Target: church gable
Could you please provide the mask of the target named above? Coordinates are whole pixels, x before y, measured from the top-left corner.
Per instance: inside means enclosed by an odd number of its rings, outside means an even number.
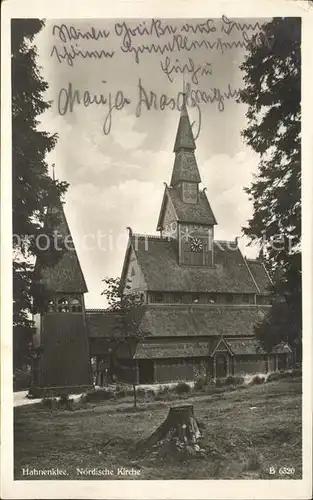
[[[169,191],[170,191],[168,187],[166,185],[165,189],[162,203],[159,217],[157,226],[157,230],[160,231],[164,231],[167,225],[171,224],[177,221],[177,215],[173,204],[170,198]]]
[[[122,293],[127,293],[135,291],[142,291],[147,288],[144,276],[142,271],[140,267],[134,250],[131,245],[126,255],[125,260],[124,268],[122,277],[123,285]],[[128,289],[125,287],[129,287]]]

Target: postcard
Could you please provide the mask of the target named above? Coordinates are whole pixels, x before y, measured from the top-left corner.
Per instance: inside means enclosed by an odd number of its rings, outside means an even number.
[[[117,2],[113,5],[92,1],[79,6],[73,2],[7,2],[3,4],[2,37],[2,420],[2,498],[196,498],[309,498],[311,489],[312,441],[312,370],[310,356],[312,345],[312,98],[312,2],[184,2]]]

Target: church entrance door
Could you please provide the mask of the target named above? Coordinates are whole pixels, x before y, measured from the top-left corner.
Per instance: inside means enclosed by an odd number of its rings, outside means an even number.
[[[223,354],[217,354],[215,358],[216,360],[216,378],[223,378],[227,377],[227,356]]]
[[[150,384],[154,383],[154,362],[151,360],[144,359],[146,360],[140,360],[138,364],[139,372],[139,384]]]

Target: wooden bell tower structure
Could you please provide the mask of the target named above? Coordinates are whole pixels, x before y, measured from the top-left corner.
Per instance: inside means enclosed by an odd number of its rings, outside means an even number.
[[[37,332],[34,336],[34,346],[35,350],[32,394],[37,397],[75,393],[80,393],[92,387],[92,376],[85,313],[84,294],[88,291],[64,212],[62,203],[55,190],[52,201],[47,210],[46,217],[41,240],[43,244],[36,262],[34,274],[34,288],[37,292],[35,302],[37,313],[34,317]]]

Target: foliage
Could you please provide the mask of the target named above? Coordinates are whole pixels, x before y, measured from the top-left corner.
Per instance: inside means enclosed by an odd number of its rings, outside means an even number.
[[[259,385],[265,382],[265,378],[261,377],[258,375],[255,376],[250,380],[249,385]]]
[[[193,390],[196,391],[202,391],[208,385],[208,381],[206,377],[199,377],[196,381],[193,387]]]
[[[22,369],[17,369],[14,371],[13,382],[13,390],[16,391],[28,390],[30,386],[31,382],[31,374],[30,367],[28,366]]]
[[[97,389],[99,390],[92,389],[84,394],[81,398],[82,402],[97,402],[106,401],[113,398],[115,396],[115,392],[111,389]]]
[[[44,399],[43,397],[42,404],[43,406],[48,409],[55,409],[57,406],[57,400],[54,396],[53,398],[49,397],[45,397]]]
[[[174,387],[174,391],[178,394],[183,394],[188,393],[191,391],[191,387],[186,383],[187,382],[181,381]]]
[[[240,376],[235,376],[229,375],[225,380],[224,384],[227,385],[242,385],[244,382],[244,378]]]
[[[253,216],[243,230],[244,234],[261,243],[261,255],[265,260],[273,278],[276,301],[265,323],[256,329],[256,336],[269,348],[284,339],[300,351],[301,327],[301,256],[299,247],[301,242],[301,59],[301,18],[292,18],[275,18],[263,26],[265,38],[273,43],[250,46],[248,54],[241,68],[244,72],[245,87],[240,93],[240,100],[248,106],[247,115],[248,125],[242,133],[247,143],[260,157],[258,172],[251,185],[246,191],[253,203]]]
[[[105,284],[105,288],[102,293],[107,299],[109,306],[108,311],[119,313],[116,317],[115,327],[112,333],[112,339],[115,343],[112,353],[113,362],[123,368],[123,365],[118,361],[117,350],[121,345],[126,345],[128,353],[128,359],[133,359],[135,350],[138,343],[150,333],[144,330],[138,326],[136,319],[136,310],[142,306],[143,302],[143,295],[132,292],[129,282],[125,283],[123,293],[120,278],[111,278],[107,277],[102,280]],[[134,406],[136,407],[137,403],[136,384],[135,378],[136,370],[136,366],[134,362],[133,365],[124,367],[133,371],[134,379],[132,384],[133,388]]]
[[[296,369],[294,370],[283,372],[274,372],[269,374],[266,380],[266,382],[270,382],[279,380],[284,379],[294,379],[301,378],[302,376],[302,370],[300,369]]]
[[[39,122],[38,117],[50,107],[50,103],[44,101],[43,96],[49,85],[41,78],[37,64],[37,51],[33,42],[35,37],[44,26],[44,22],[38,19],[13,19],[11,27],[11,57],[12,93],[12,151],[13,243],[14,256],[13,263],[13,321],[16,328],[15,338],[26,336],[28,341],[31,336],[33,324],[29,316],[32,310],[31,283],[34,256],[36,256],[36,249],[35,240],[41,229],[45,213],[45,209],[54,190],[54,184],[48,173],[48,166],[45,160],[45,155],[55,147],[57,135],[52,135],[38,129]],[[63,182],[56,182],[57,193],[61,194],[65,192],[68,185]],[[27,352],[23,350],[19,357],[19,363],[24,362],[23,355],[27,358]]]

